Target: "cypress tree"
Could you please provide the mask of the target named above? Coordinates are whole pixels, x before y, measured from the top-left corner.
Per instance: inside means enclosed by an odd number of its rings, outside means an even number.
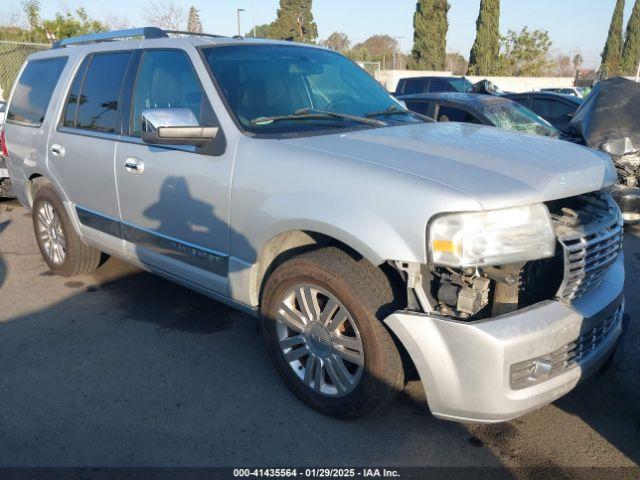
[[[448,0],[418,0],[413,22],[414,28],[414,43],[412,52],[415,69],[432,70],[444,70],[446,57],[446,37],[449,26],[447,16],[450,6]]]
[[[625,0],[617,0],[610,26],[607,39],[602,54],[602,63],[600,69],[600,75],[603,77],[611,77],[619,74],[623,42],[622,29],[623,31],[623,17]]]
[[[312,12],[312,0],[280,0],[280,7],[277,13],[277,17],[272,26],[269,33],[270,37],[277,39],[308,43],[315,43],[318,35],[317,26],[314,20]]]
[[[500,15],[500,0],[481,0],[480,5],[480,9],[476,24],[477,34],[470,54],[468,75],[492,75],[498,73],[499,63],[500,41],[499,23]]]
[[[632,13],[627,25],[625,40],[622,56],[621,67],[623,74],[631,76],[636,74],[638,65],[640,61],[640,0],[636,0]]]
[[[202,33],[202,25],[199,16],[199,11],[192,5],[189,10],[187,27],[187,31],[197,33]]]

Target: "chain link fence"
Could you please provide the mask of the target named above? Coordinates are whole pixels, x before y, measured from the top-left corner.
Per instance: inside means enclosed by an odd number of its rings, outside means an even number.
[[[47,44],[28,43],[0,40],[0,100],[6,100],[23,63],[30,54],[49,49],[51,45]]]

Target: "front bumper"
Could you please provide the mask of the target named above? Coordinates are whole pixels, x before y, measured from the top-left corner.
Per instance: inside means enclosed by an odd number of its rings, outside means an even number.
[[[428,403],[433,415],[443,419],[492,423],[509,420],[546,405],[567,393],[604,363],[616,346],[622,330],[624,260],[621,254],[616,262],[607,273],[599,287],[570,305],[557,301],[547,301],[513,313],[478,322],[464,322],[412,312],[397,312],[386,318],[385,322],[403,344],[415,364],[426,392]],[[515,389],[511,387],[511,366],[561,349],[600,325],[618,311],[619,317],[596,346],[571,366],[547,380],[525,388]]]

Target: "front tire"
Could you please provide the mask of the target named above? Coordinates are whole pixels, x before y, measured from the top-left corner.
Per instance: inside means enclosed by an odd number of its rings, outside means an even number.
[[[397,308],[392,286],[383,272],[363,259],[358,261],[339,249],[331,247],[310,252],[291,259],[277,268],[266,281],[262,298],[262,327],[273,359],[280,373],[295,394],[307,404],[325,414],[340,418],[358,418],[383,409],[404,387],[404,372],[401,357],[392,337],[381,321]]]
[[[39,249],[46,263],[53,272],[64,277],[69,277],[94,271],[100,265],[102,255],[100,251],[85,244],[77,234],[57,193],[51,184],[47,184],[38,189],[34,198],[32,215],[34,230]]]

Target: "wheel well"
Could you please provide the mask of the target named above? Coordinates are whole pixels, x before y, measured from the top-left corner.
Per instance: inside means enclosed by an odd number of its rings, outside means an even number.
[[[33,206],[33,200],[38,189],[47,184],[51,183],[47,178],[39,174],[32,174],[29,178],[30,187],[27,192],[29,197],[28,199],[30,206]]]
[[[257,279],[256,290],[261,300],[264,285],[269,276],[279,265],[292,258],[303,253],[320,248],[331,246],[339,248],[356,260],[368,261],[363,255],[348,245],[332,237],[316,232],[297,230],[282,233],[273,238],[262,248],[258,260],[259,265]],[[389,280],[400,303],[406,307],[406,285],[399,272],[386,263],[377,266]]]
[[[329,246],[340,248],[356,260],[368,261],[364,256],[346,244],[332,237],[315,232],[297,230],[282,233],[273,238],[262,248],[258,260],[258,272],[256,288],[258,295],[258,300],[261,301],[264,286],[271,273],[280,265],[291,258],[306,252]],[[399,309],[407,308],[407,285],[400,273],[387,262],[380,265],[375,265],[389,280]],[[417,371],[411,358],[402,344],[389,329],[401,354],[405,371],[406,379],[418,379]]]

